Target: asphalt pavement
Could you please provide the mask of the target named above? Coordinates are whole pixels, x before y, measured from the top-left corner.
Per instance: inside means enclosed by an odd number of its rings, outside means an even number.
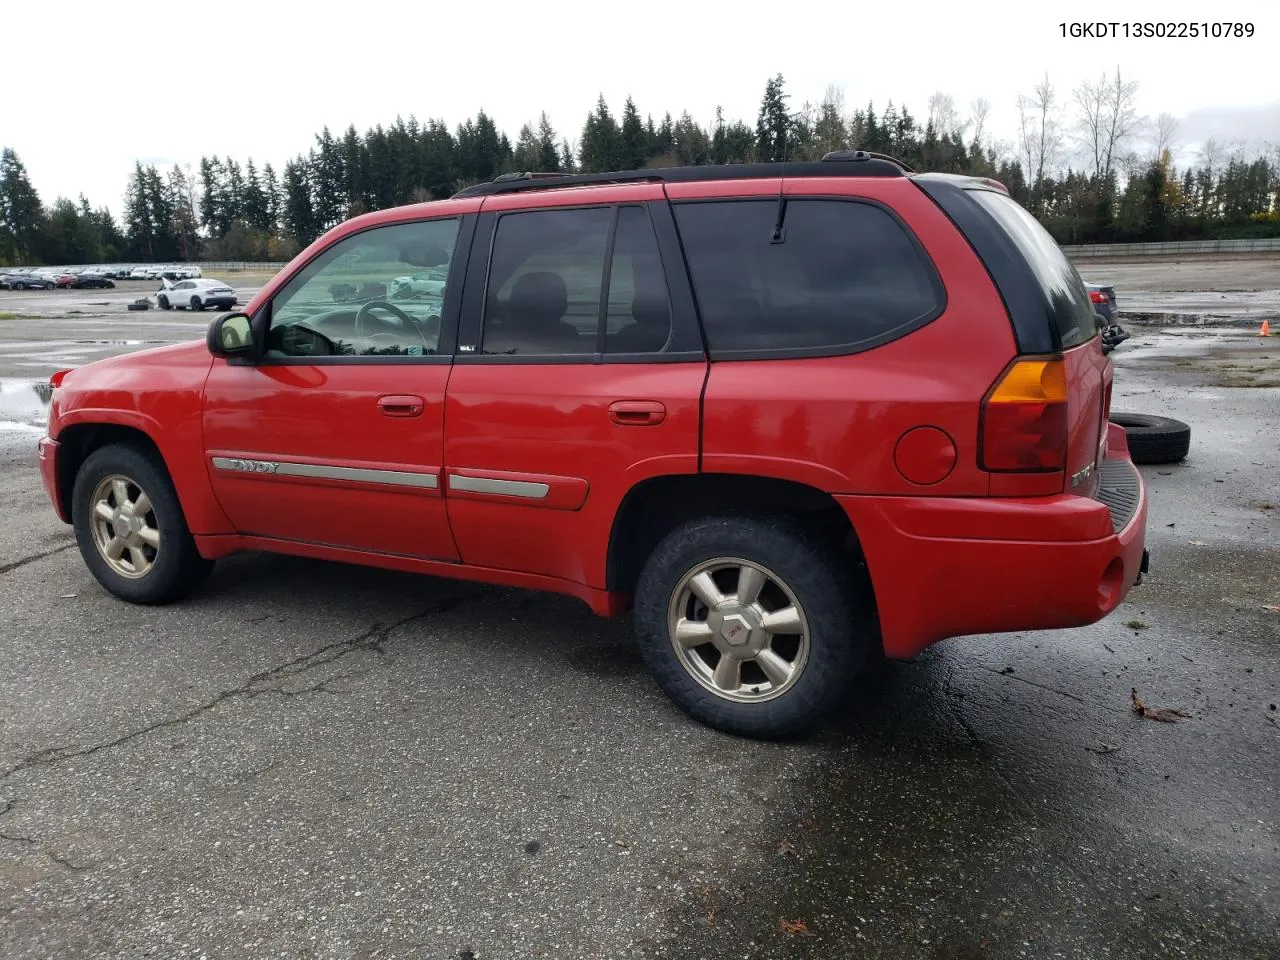
[[[1150,485],[1152,572],[1115,614],[1090,629],[952,639],[863,683],[830,726],[807,740],[769,745],[720,735],[679,715],[644,675],[625,620],[602,621],[570,599],[290,558],[248,555],[227,559],[189,601],[156,610],[111,600],[91,578],[37,480],[34,451],[41,406],[29,383],[68,359],[141,348],[149,340],[199,336],[206,318],[83,307],[86,313],[0,320],[0,909],[0,958],[32,958],[700,958],[1273,958],[1280,953],[1280,388],[1264,386],[1280,368],[1280,343],[1230,331],[1139,332],[1116,351],[1115,408],[1172,414],[1193,424],[1192,453],[1183,465],[1142,468]],[[1133,712],[1132,691],[1149,706],[1188,713],[1167,724]]]

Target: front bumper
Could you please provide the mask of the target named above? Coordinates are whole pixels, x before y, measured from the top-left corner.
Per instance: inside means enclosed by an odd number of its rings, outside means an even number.
[[[64,507],[64,502],[59,485],[58,459],[61,444],[47,437],[43,437],[37,442],[39,465],[42,482],[58,516],[64,523],[70,523],[71,519]]]
[[[856,529],[873,582],[885,654],[897,658],[911,657],[935,642],[954,636],[1080,627],[1099,621],[1117,607],[1150,566],[1145,541],[1148,502],[1145,484],[1129,456],[1122,436],[1109,440],[1109,457],[1102,465],[1099,500],[1071,495],[1018,498],[837,497]]]

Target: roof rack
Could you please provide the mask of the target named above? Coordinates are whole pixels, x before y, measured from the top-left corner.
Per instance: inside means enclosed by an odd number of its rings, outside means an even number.
[[[912,169],[891,156],[858,150],[828,152],[821,161],[798,161],[686,166],[585,174],[561,174],[541,172],[523,172],[502,174],[492,181],[469,186],[453,194],[454,198],[482,196],[543,189],[646,182],[674,183],[719,180],[820,177],[901,177],[915,173]]]

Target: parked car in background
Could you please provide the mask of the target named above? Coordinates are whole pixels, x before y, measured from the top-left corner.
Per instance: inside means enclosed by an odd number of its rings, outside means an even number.
[[[211,278],[185,280],[174,283],[166,282],[156,294],[157,303],[160,308],[165,310],[173,308],[197,310],[203,310],[208,307],[227,310],[232,308],[236,302],[236,295],[233,288],[221,281]]]
[[[52,278],[41,274],[23,272],[25,273],[15,273],[7,275],[8,288],[14,290],[54,289],[56,284]]]
[[[109,288],[114,288],[115,284],[113,280],[109,278],[104,274],[85,272],[76,277],[68,286],[78,289]]]
[[[1104,353],[1108,353],[1131,336],[1118,325],[1118,312],[1115,286],[1091,283],[1085,283],[1101,333]]]
[[[795,735],[857,695],[851,680],[884,658],[906,659],[951,636],[1082,627],[1111,614],[1147,570],[1147,491],[1118,426],[1108,424],[1113,378],[1084,283],[1051,236],[995,180],[914,172],[884,156],[845,150],[811,163],[716,165],[556,177],[505,176],[440,201],[369,213],[334,227],[237,311],[211,322],[205,340],[136,352],[57,372],[38,466],[54,509],[73,529],[87,569],[114,595],[139,604],[173,601],[199,585],[216,559],[241,550],[264,550],[570,594],[606,617],[632,610],[639,652],[658,685],[690,716],[731,733],[767,737]],[[447,267],[439,296],[389,300],[394,280]],[[213,287],[183,280],[158,295],[208,304]]]

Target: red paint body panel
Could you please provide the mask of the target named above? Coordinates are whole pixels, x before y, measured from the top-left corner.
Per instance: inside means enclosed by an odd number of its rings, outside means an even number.
[[[448,497],[452,500],[478,500],[484,502],[518,505],[536,509],[579,510],[585,502],[590,488],[585,478],[557,476],[545,474],[490,470],[452,469],[447,471],[449,477],[480,478],[521,483],[545,484],[548,488],[547,495],[537,499],[489,492],[448,488]]]
[[[618,616],[625,608],[626,598],[621,595],[589,587],[582,583],[515,571],[480,567],[411,557],[373,553],[316,543],[288,541],[257,537],[232,535],[196,537],[198,551],[207,559],[217,559],[247,550],[257,550],[338,562],[356,564],[450,579],[497,584],[519,588],[563,594],[583,601],[598,615],[604,617]]]
[[[238,533],[287,540],[312,541],[382,553],[456,561],[458,556],[439,489],[329,480],[274,474],[237,473],[212,468],[213,456],[327,465],[379,471],[410,471],[439,477],[443,454],[444,393],[451,367],[444,364],[367,365],[232,365],[220,359],[213,364],[206,383],[203,428],[210,481],[217,498]],[[386,416],[378,399],[392,393],[423,399],[423,412],[414,418]]]
[[[891,203],[919,238],[927,238],[929,251],[947,290],[947,307],[937,319],[909,335],[866,352],[840,358],[734,361],[713,363],[705,399],[703,465],[706,471],[757,474],[805,483],[833,493],[918,495],[921,487],[904,477],[894,463],[894,446],[912,428],[931,425],[947,433],[957,446],[957,463],[945,478],[927,488],[930,495],[983,496],[989,492],[990,475],[977,467],[979,401],[1017,350],[1008,322],[993,323],[990,318],[1006,316],[1002,300],[980,261],[942,213],[910,182],[888,179],[851,184],[820,180],[789,184],[788,192],[818,193],[823,189]],[[947,358],[942,370],[922,358]]]
[[[203,384],[213,360],[203,342],[160,347],[129,355],[105,359],[69,372],[51,398],[48,427],[49,436],[57,440],[65,429],[78,425],[109,424],[137,429],[148,436],[161,453],[175,485],[188,525],[195,534],[231,533],[234,529],[214,498],[205,465],[201,439],[201,411]]]
[[[63,499],[58,476],[58,459],[60,444],[47,437],[42,437],[38,443],[39,468],[42,482],[60,520],[65,523],[71,523],[71,518],[63,504]]]
[[[857,531],[873,582],[886,656],[908,658],[934,643],[954,636],[1083,626],[1100,620],[1125,598],[1142,565],[1148,504],[1144,487],[1137,513],[1123,530],[1114,534],[1105,506],[1087,498],[1066,496],[1027,501],[837,496]],[[1119,559],[1124,574],[1106,595],[1099,590],[1110,565]],[[1110,454],[1127,459],[1127,454],[1113,447]],[[1079,538],[1065,536],[1075,530]]]
[[[449,517],[463,561],[469,565],[520,571],[575,581],[596,588],[604,588],[608,542],[616,511],[628,489],[653,476],[696,473],[698,444],[698,400],[705,376],[704,362],[655,364],[460,364],[454,367],[447,398],[445,460],[449,470],[473,476],[526,478],[574,476],[589,486],[580,510],[548,509],[534,501],[510,497],[446,495]],[[655,427],[614,424],[608,409],[616,400],[658,400],[666,407],[666,419]]]

